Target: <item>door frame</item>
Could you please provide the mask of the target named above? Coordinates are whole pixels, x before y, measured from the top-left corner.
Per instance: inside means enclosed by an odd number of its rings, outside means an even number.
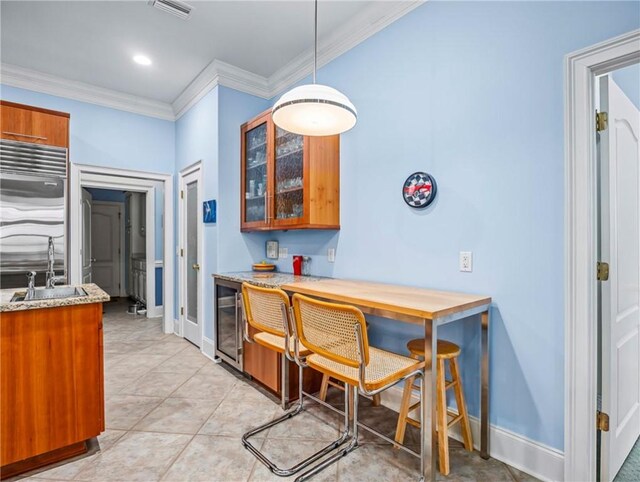
[[[120,229],[119,249],[121,254],[119,262],[120,268],[119,285],[120,283],[119,297],[126,296],[125,283],[125,275],[126,277],[124,260],[125,252],[125,233],[124,210],[125,206],[124,202],[116,201],[92,201],[92,206],[101,205],[109,206],[118,205],[121,209],[121,214],[119,219]],[[92,217],[93,215],[93,208],[92,210]]]
[[[640,29],[625,34],[570,54],[565,57],[565,105],[564,109],[565,147],[565,263],[564,267],[565,283],[565,354],[564,473],[566,481],[596,480],[597,449],[596,444],[597,377],[597,285],[596,274],[597,252],[597,158],[595,127],[595,77],[631,65],[640,61]]]
[[[147,193],[147,204],[146,219],[147,227],[146,240],[147,262],[147,293],[155,293],[155,186],[161,182],[164,188],[163,247],[163,307],[156,307],[155,303],[147,305],[147,317],[164,316],[163,329],[165,333],[173,333],[174,327],[174,231],[174,197],[173,174],[168,174],[93,166],[72,163],[70,167],[70,198],[69,210],[70,222],[69,265],[70,283],[78,285],[81,281],[81,264],[80,260],[82,241],[80,237],[81,231],[80,193],[82,187],[94,187]]]
[[[202,226],[203,184],[202,165],[202,161],[199,160],[179,172],[178,180],[179,182],[178,193],[184,192],[186,188],[185,177],[189,175],[195,174],[198,184],[198,196],[197,200],[198,212],[197,234],[198,238],[198,257],[201,268],[199,272],[198,313],[199,348],[202,349],[204,330],[204,278],[203,273],[205,264],[203,244],[204,244],[204,230]],[[178,253],[180,253],[180,249],[184,249],[186,238],[186,227],[184,210],[187,208],[182,195],[178,195],[179,208],[178,209],[178,227],[179,231],[178,244]],[[186,257],[178,255],[179,265],[178,306],[183,307],[186,303],[186,265]],[[184,337],[184,327],[187,315],[179,312],[179,336]]]

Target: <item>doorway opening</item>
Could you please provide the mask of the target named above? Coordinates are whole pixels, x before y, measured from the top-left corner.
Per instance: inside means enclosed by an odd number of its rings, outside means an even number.
[[[115,293],[129,295],[145,304],[147,317],[163,316],[163,329],[166,334],[174,332],[173,275],[173,175],[71,164],[70,204],[70,274],[72,283],[78,283],[96,276]],[[102,194],[104,190],[119,192],[124,198],[119,224],[114,220],[116,208],[108,208],[107,201],[97,201],[105,205],[97,210],[104,213],[100,221],[107,226],[91,227],[93,198],[90,190]],[[106,263],[112,268],[100,266],[97,256],[92,255],[91,231],[108,239],[94,240],[93,248],[102,250],[104,258],[108,259],[119,247],[121,256],[118,263]],[[120,242],[116,242],[116,233],[119,229]],[[119,275],[119,289],[114,285]]]
[[[90,228],[86,231],[90,239],[83,238],[83,281],[97,284],[112,297],[113,302],[117,298],[121,298],[119,305],[132,314],[147,314],[147,304],[153,303],[157,306],[162,306],[162,299],[156,299],[156,294],[161,292],[156,285],[156,293],[147,293],[146,206],[146,193],[100,188],[83,188],[83,202],[90,202]]]
[[[620,96],[615,85],[616,71],[640,62],[640,29],[565,56],[565,465],[565,480],[613,480],[616,474],[614,458],[625,458],[622,439],[616,440],[628,427],[634,429],[630,438],[633,443],[636,415],[640,422],[640,386],[638,382],[639,330],[637,313],[640,300],[640,210],[639,199],[640,174],[637,129],[629,127],[638,122],[637,114],[620,114]],[[606,410],[612,411],[609,417],[609,432],[605,431]],[[603,116],[603,99],[606,103],[607,117]],[[630,319],[631,328],[627,330],[625,319]],[[624,325],[624,334],[616,333]],[[612,448],[618,453],[611,457]]]

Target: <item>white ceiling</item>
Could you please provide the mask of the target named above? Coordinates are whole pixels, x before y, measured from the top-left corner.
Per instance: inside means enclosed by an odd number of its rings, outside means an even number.
[[[308,0],[288,1],[189,1],[194,8],[190,19],[185,21],[150,6],[145,1],[1,1],[1,62],[112,90],[171,104],[199,74],[215,59],[267,78],[309,50],[313,43],[313,2]],[[348,32],[351,21],[375,7],[381,12],[380,4],[372,1],[321,1],[319,5],[319,34],[321,43],[338,31]],[[132,55],[142,53],[153,59],[152,67],[138,66],[132,62]],[[384,2],[385,8],[396,8],[400,1]]]

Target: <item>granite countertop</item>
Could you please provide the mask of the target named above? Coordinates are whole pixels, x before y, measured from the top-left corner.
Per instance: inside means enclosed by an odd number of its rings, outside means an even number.
[[[4,312],[21,311],[35,309],[51,308],[63,306],[67,306],[105,302],[110,300],[110,296],[95,284],[80,284],[73,287],[85,289],[87,296],[72,297],[59,299],[52,299],[12,302],[10,301],[15,293],[27,293],[25,288],[4,289],[0,290],[0,312]],[[61,285],[56,287],[70,286],[68,285]],[[40,289],[40,286],[35,289]]]
[[[269,288],[277,288],[283,285],[295,282],[310,281],[317,281],[328,278],[324,277],[304,276],[297,276],[291,273],[269,272],[263,272],[244,271],[240,272],[217,273],[212,275],[213,277],[229,281],[242,283],[243,282],[249,282],[256,285]]]

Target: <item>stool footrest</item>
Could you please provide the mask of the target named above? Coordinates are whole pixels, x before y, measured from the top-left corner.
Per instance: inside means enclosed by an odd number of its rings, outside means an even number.
[[[447,423],[447,427],[449,428],[455,424],[459,422],[463,419],[463,415],[457,415],[451,420]],[[448,414],[450,414],[449,411]]]

